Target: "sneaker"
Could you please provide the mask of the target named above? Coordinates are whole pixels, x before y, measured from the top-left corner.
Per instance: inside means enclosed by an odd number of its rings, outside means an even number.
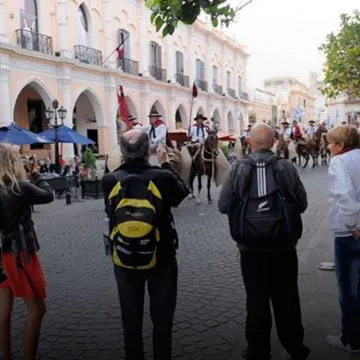
[[[328,335],[326,338],[326,342],[330,345],[336,348],[352,353],[360,353],[360,348],[355,348],[357,349],[352,348],[349,344],[345,345],[343,343],[340,335]]]
[[[305,345],[304,344],[302,350],[300,354],[298,354],[294,357],[289,354],[285,348],[283,348],[283,352],[285,356],[286,357],[291,360],[304,360],[308,358],[310,354],[311,353],[310,348]]]

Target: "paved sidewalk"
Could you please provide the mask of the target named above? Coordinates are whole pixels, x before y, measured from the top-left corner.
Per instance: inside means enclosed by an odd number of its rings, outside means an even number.
[[[344,352],[331,347],[324,341],[327,334],[338,334],[340,327],[340,312],[338,304],[338,298],[336,280],[334,271],[322,271],[318,269],[319,264],[326,261],[329,262],[334,262],[333,245],[333,240],[332,236],[328,230],[328,223],[326,217],[319,225],[316,232],[313,236],[308,244],[299,253],[300,271],[299,280],[303,314],[303,321],[305,329],[305,341],[307,345],[311,347],[312,353],[308,360],[339,360],[358,359],[360,356]],[[273,348],[273,359],[282,359],[286,358],[282,352],[281,347],[277,338],[275,329],[275,324],[273,324],[273,334],[272,338]],[[244,335],[233,352],[229,360],[237,360],[241,359],[241,352],[246,346]]]

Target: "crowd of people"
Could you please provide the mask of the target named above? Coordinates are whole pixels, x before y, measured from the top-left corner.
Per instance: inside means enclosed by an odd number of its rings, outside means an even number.
[[[172,359],[171,342],[177,295],[178,268],[176,256],[179,241],[171,209],[179,205],[189,194],[188,188],[170,163],[166,147],[166,133],[159,115],[152,113],[148,132],[140,126],[124,133],[120,143],[122,159],[114,171],[108,172],[103,179],[104,196],[108,230],[104,237],[107,252],[113,261],[121,308],[126,360],[144,360],[142,329],[145,285],[147,284],[150,301],[150,311],[153,324],[153,346],[154,360],[168,360]],[[278,157],[271,151],[274,141],[274,130],[266,124],[258,124],[250,130],[248,139],[251,149],[251,154],[235,162],[221,191],[218,205],[220,212],[228,216],[231,237],[235,240],[241,256],[240,265],[247,297],[246,337],[248,344],[242,358],[249,360],[269,360],[271,356],[271,302],[280,341],[289,359],[306,360],[311,350],[305,345],[298,285],[298,261],[296,247],[302,235],[301,215],[308,209],[307,194],[295,167],[288,161]],[[1,233],[0,302],[0,349],[3,360],[11,360],[10,322],[14,296],[23,298],[28,310],[23,339],[25,360],[35,360],[42,320],[45,313],[46,283],[37,254],[39,246],[31,217],[31,206],[53,202],[53,192],[40,173],[41,169],[50,171],[52,164],[47,160],[33,167],[34,159],[24,166],[18,152],[14,147],[0,144],[0,225]],[[329,169],[329,218],[335,241],[336,274],[339,286],[341,315],[341,329],[338,335],[330,335],[326,339],[329,344],[349,352],[360,352],[360,166],[360,135],[354,126],[342,125],[329,130],[327,136],[332,157]],[[201,118],[191,130],[191,136],[194,141],[206,137]],[[150,165],[150,158],[155,155],[159,166]]]

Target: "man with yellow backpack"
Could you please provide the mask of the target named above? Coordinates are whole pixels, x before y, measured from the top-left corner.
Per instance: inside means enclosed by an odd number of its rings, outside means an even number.
[[[153,348],[154,360],[171,360],[172,327],[176,304],[178,271],[176,257],[176,250],[178,246],[177,233],[174,224],[171,208],[179,205],[188,195],[188,189],[177,173],[170,165],[165,148],[160,144],[157,150],[157,156],[161,166],[153,166],[149,165],[150,143],[148,134],[141,130],[135,129],[123,134],[121,138],[121,150],[123,158],[123,164],[113,172],[106,174],[103,179],[106,212],[109,220],[109,246],[114,266],[120,301],[124,334],[126,360],[144,360],[144,353],[142,333],[145,284],[147,283],[150,302],[150,311],[153,324]]]

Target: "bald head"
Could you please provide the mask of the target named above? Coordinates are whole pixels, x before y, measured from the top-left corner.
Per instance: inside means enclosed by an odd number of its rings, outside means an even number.
[[[274,132],[272,128],[268,125],[266,124],[260,124],[255,126],[251,129],[249,141],[250,143],[251,149],[253,152],[262,149],[271,149],[273,145],[274,141]]]
[[[140,129],[134,129],[124,133],[121,137],[120,141],[120,145],[123,158],[125,163],[133,161],[141,161],[148,160],[150,149],[150,142],[148,134],[144,131]]]

